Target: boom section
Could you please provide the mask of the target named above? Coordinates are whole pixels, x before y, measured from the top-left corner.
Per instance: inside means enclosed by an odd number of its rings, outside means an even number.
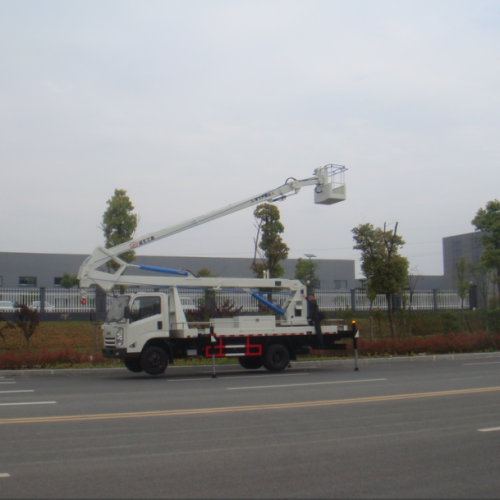
[[[330,164],[314,170],[314,176],[300,180],[290,178],[283,185],[269,191],[264,192],[236,203],[231,204],[203,215],[145,235],[107,249],[103,247],[97,247],[81,266],[78,275],[80,282],[80,287],[84,288],[96,283],[103,288],[108,290],[121,281],[120,277],[129,265],[119,258],[120,254],[130,251],[217,219],[264,202],[276,202],[298,193],[302,187],[315,185],[315,203],[324,204],[330,204],[342,201],[346,198],[345,192],[344,173],[347,169],[343,166]],[[98,269],[111,259],[121,266],[115,274],[99,272]],[[150,279],[147,284],[152,284]]]

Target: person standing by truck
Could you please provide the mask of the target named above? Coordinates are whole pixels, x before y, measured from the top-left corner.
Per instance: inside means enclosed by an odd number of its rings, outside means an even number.
[[[321,321],[324,317],[322,313],[320,312],[318,304],[315,298],[314,294],[310,294],[305,298],[307,298],[308,304],[307,319],[310,325],[314,325],[318,344],[320,348],[324,348],[324,342],[322,334],[321,325]]]

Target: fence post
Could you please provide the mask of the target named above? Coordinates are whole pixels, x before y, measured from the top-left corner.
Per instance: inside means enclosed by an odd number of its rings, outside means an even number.
[[[39,290],[40,307],[38,310],[40,320],[45,320],[45,305],[46,291],[45,287],[40,287]]]
[[[356,310],[356,289],[351,289],[351,309],[354,313]]]
[[[437,289],[433,289],[432,291],[433,295],[433,302],[434,310],[438,310],[438,299],[437,297],[438,291]]]
[[[42,316],[45,312],[45,304],[46,292],[46,288],[44,287],[40,287],[40,309],[39,311]]]

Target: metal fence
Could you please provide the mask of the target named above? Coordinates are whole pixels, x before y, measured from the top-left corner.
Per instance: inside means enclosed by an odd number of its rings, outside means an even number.
[[[48,289],[30,288],[8,289],[0,288],[0,310],[5,312],[9,302],[40,307],[40,301],[44,301],[44,310],[48,313],[90,313],[96,311],[96,289]],[[222,305],[226,302],[233,305],[237,308],[242,307],[243,312],[259,312],[259,302],[247,292],[231,290],[211,290],[191,288],[178,288],[185,309],[197,308],[201,301],[212,300],[218,305]],[[462,301],[455,290],[419,290],[411,294],[407,292],[394,297],[393,307],[397,309],[403,307],[415,310],[457,310],[462,308]],[[316,295],[320,309],[324,311],[339,311],[343,310],[366,311],[370,310],[370,303],[365,290],[355,289],[351,290],[317,290]],[[377,295],[371,307],[380,310],[387,310],[387,301],[385,295]],[[282,306],[289,294],[273,292],[270,297],[273,303]],[[107,294],[106,301],[108,308],[113,298],[113,294]],[[469,296],[464,301],[463,308],[469,309]],[[157,290],[141,290],[152,292]]]
[[[401,294],[393,296],[392,304],[394,309],[399,309],[403,308],[415,310],[457,310],[462,308],[462,300],[455,290],[420,290],[412,293],[405,291]],[[354,290],[347,290],[317,291],[316,296],[320,309],[327,311],[345,310],[366,311],[370,310],[370,301],[365,290],[352,289]],[[371,307],[378,310],[388,310],[387,300],[385,295],[377,295],[375,298]],[[467,309],[470,308],[470,304],[469,295],[464,300],[463,308]]]

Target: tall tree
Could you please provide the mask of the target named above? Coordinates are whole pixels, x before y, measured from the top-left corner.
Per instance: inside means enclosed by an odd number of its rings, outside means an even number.
[[[126,242],[132,239],[138,223],[138,216],[132,212],[135,208],[124,190],[115,189],[113,197],[107,201],[108,207],[103,216],[103,220],[101,225],[105,238],[105,247],[110,248],[122,243]],[[120,255],[120,258],[126,262],[132,262],[135,258],[135,251],[129,251]],[[109,265],[112,269],[117,269],[118,265],[114,262],[110,260]]]
[[[477,231],[482,231],[480,240],[484,250],[481,255],[481,261],[486,269],[494,270],[495,276],[494,281],[497,286],[499,305],[500,307],[500,201],[495,200],[487,202],[485,209],[481,207],[472,221]]]
[[[396,338],[396,332],[393,314],[392,296],[399,292],[401,288],[405,286],[408,273],[409,264],[408,259],[398,254],[399,250],[405,243],[401,236],[397,235],[397,222],[394,231],[387,231],[385,224],[383,229],[375,228],[371,223],[360,225],[352,230],[356,244],[353,248],[361,251],[361,265],[362,271],[367,281],[367,288],[369,293],[382,294],[386,296],[391,334],[392,338]]]
[[[258,232],[255,241],[255,249],[254,260],[250,267],[254,272],[256,276],[261,277],[264,270],[269,270],[269,278],[277,278],[283,276],[284,272],[283,267],[278,263],[282,260],[285,260],[288,256],[289,250],[288,246],[283,242],[281,235],[284,231],[284,227],[280,220],[280,216],[279,209],[273,204],[264,203],[255,208],[254,215],[257,221]],[[263,262],[257,262],[258,247],[262,250],[262,258]],[[260,235],[260,242],[258,241]]]

